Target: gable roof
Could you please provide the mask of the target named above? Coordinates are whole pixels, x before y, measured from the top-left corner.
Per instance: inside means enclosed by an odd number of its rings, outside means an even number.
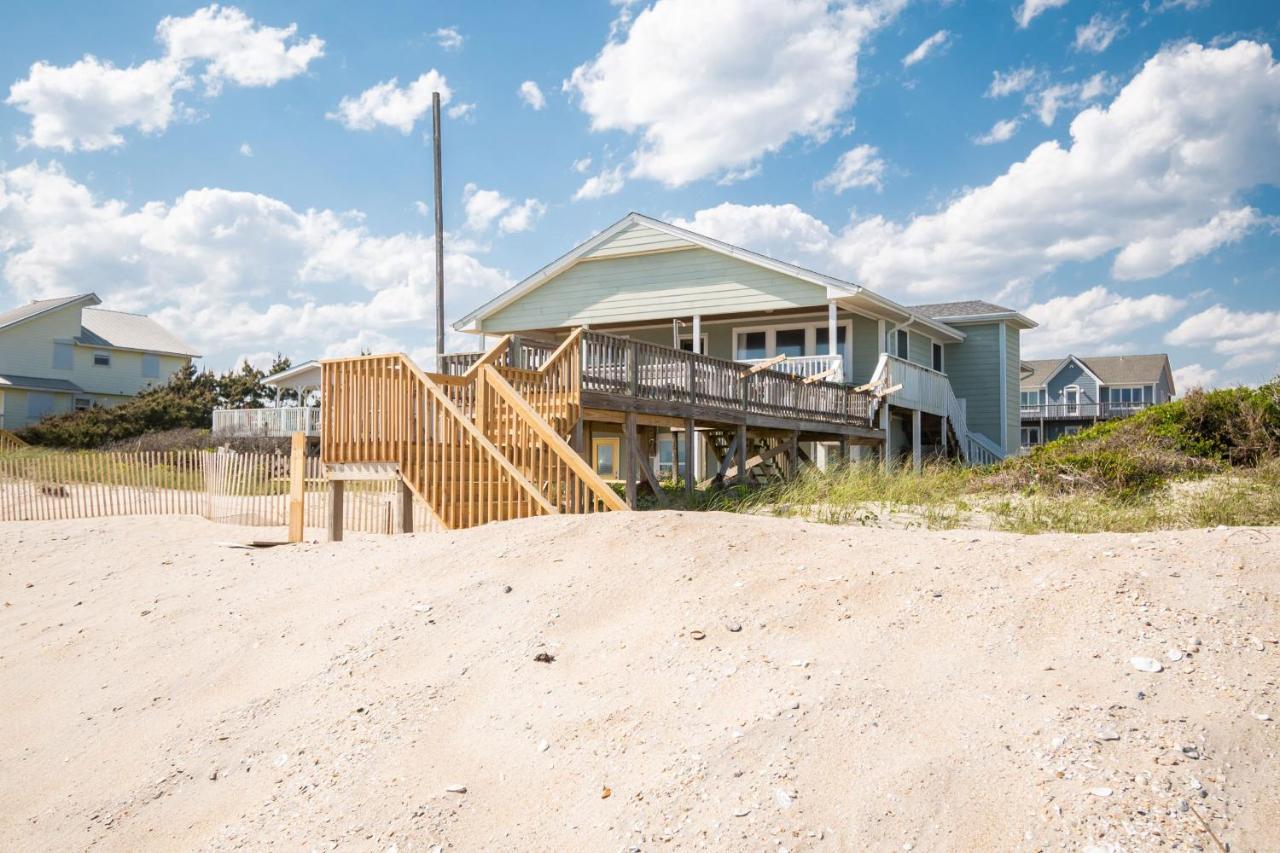
[[[912,322],[934,329],[947,338],[959,341],[966,337],[963,332],[857,285],[711,238],[706,236],[633,211],[613,224],[454,323],[453,328],[459,331],[476,331],[475,324],[518,300],[579,262],[591,256],[623,232],[640,225],[686,244],[688,248],[699,247],[774,271],[827,289],[829,297],[862,297],[884,310],[899,313],[904,317],[904,324]],[[649,251],[671,251],[673,246],[669,241],[664,247]]]
[[[0,313],[0,330],[74,304],[81,303],[85,305],[97,305],[102,302],[94,293],[82,294],[34,301],[28,304]]]
[[[1015,323],[1019,328],[1026,329],[1035,328],[1038,324],[1016,310],[980,300],[965,300],[952,302],[932,303],[909,306],[912,310],[926,317],[948,323],[985,322],[1004,320]]]
[[[200,356],[192,348],[148,316],[94,308],[87,308],[82,311],[82,326],[78,342],[87,346],[96,346],[195,357]]]
[[[1023,360],[1030,371],[1021,377],[1020,386],[1035,388],[1043,386],[1067,364],[1073,361],[1079,364],[1103,385],[1141,385],[1157,383],[1165,372],[1169,373],[1170,394],[1174,393],[1171,371],[1167,354],[1148,354],[1144,355],[1100,356],[1081,357],[1069,355],[1061,359]]]

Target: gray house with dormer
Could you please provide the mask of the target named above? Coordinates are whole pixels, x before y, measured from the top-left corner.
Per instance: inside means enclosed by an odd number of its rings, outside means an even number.
[[[1023,361],[1020,380],[1021,446],[1027,448],[1078,432],[1083,428],[1104,420],[1127,416],[1147,407],[1169,401],[1176,393],[1171,367],[1167,354],[1106,356],[1080,356],[1069,354],[1062,358]]]

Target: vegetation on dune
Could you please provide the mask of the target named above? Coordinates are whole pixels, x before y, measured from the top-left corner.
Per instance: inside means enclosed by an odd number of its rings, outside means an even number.
[[[1073,532],[1128,531],[1216,525],[1280,525],[1280,379],[1259,387],[1190,392],[1184,399],[1157,406],[1123,420],[1109,421],[984,469],[939,462],[927,465],[921,475],[901,468],[886,471],[874,463],[845,466],[826,473],[810,470],[795,479],[752,490],[726,490],[700,502],[710,508],[797,516],[832,523],[905,523],[937,528],[978,525],[1022,532]]]
[[[214,408],[249,408],[261,406],[274,397],[274,391],[262,384],[263,377],[290,367],[290,360],[279,355],[267,374],[246,363],[239,368],[219,375],[208,371],[198,372],[191,364],[177,372],[165,385],[148,390],[114,407],[99,407],[48,417],[20,432],[19,436],[32,445],[73,449],[99,449],[166,450],[209,445],[208,433]],[[177,442],[164,440],[165,436],[171,437]]]

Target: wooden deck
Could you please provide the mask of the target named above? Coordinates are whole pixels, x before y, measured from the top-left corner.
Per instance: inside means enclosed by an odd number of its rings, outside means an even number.
[[[709,357],[582,329],[556,345],[509,336],[485,354],[454,354],[443,361],[444,373],[426,374],[401,354],[323,361],[321,452],[326,464],[393,463],[406,484],[425,501],[446,528],[468,527],[493,521],[564,512],[601,512],[628,508],[608,484],[599,477],[579,451],[584,416],[624,422],[633,449],[637,420],[678,424],[688,429],[736,428],[739,468],[745,470],[746,429],[786,432],[792,447],[799,439],[878,442],[884,434],[871,426],[872,396],[845,385]],[[627,502],[634,505],[637,465],[653,487],[657,483],[636,450],[627,458]]]

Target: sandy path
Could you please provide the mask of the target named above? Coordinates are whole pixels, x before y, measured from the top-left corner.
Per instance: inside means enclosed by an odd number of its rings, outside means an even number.
[[[0,849],[433,849],[878,849],[1142,849],[1179,843],[1216,850],[1195,812],[1235,851],[1280,849],[1279,724],[1280,675],[1280,531],[1215,530],[1129,536],[1048,536],[839,528],[743,516],[650,513],[534,520],[455,534],[379,537],[249,552],[214,544],[263,534],[186,518],[0,524]],[[1129,663],[1135,654],[1163,660],[1163,673],[1141,673]]]

